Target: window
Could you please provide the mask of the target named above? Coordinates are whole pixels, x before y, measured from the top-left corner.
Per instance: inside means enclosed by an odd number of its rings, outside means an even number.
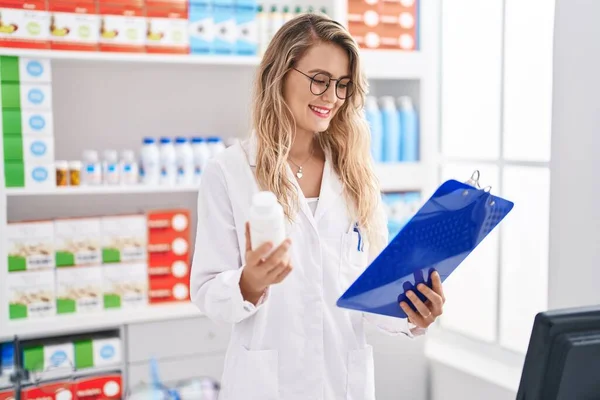
[[[441,321],[442,327],[484,342],[522,353],[526,351],[534,315],[547,308],[547,288],[548,272],[550,156],[552,85],[552,56],[554,13],[554,0],[444,0],[442,4],[441,131],[441,180],[452,178],[466,180],[474,169],[480,169],[482,185],[492,185],[492,192],[516,202],[515,208],[498,229],[492,233],[445,284],[448,299],[445,313]]]

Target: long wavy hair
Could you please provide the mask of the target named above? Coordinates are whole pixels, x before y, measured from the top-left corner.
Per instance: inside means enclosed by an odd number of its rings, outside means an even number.
[[[298,195],[286,172],[288,155],[294,139],[296,123],[290,109],[284,100],[283,89],[285,76],[310,47],[318,43],[331,43],[341,47],[348,54],[354,88],[353,95],[346,100],[333,118],[327,131],[317,134],[317,140],[324,150],[329,153],[334,170],[340,178],[351,215],[366,232],[368,238],[373,240],[373,229],[377,219],[375,215],[380,197],[379,183],[374,172],[372,159],[370,155],[370,132],[363,111],[367,86],[367,82],[361,71],[358,45],[343,26],[323,15],[308,13],[294,18],[281,27],[272,39],[261,61],[255,82],[252,121],[257,141],[257,155],[256,178],[261,189],[272,191],[278,198],[288,219],[292,220],[298,206]]]

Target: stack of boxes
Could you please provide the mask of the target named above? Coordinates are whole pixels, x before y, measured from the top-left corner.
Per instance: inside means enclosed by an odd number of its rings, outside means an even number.
[[[58,220],[54,222],[54,240],[56,259],[56,282],[57,314],[83,313],[99,311],[103,309],[102,292],[102,283],[103,273],[101,263],[101,246],[102,232],[99,218],[79,218],[73,219]]]
[[[348,0],[348,29],[361,48],[413,51],[418,49],[418,0]]]
[[[50,61],[15,57],[0,56],[0,85],[2,116],[2,133],[4,152],[4,166],[6,187],[25,187],[29,188],[52,187],[56,184],[54,164],[54,147]]]
[[[0,47],[34,48],[63,50],[156,53],[190,53],[190,42],[192,42],[192,53],[243,54],[255,55],[257,51],[257,5],[255,0],[30,0],[3,0],[0,24]]]
[[[188,210],[173,210],[152,212],[148,216],[148,248],[149,300],[151,304],[170,302],[189,301],[190,243],[190,215]]]
[[[35,341],[23,345],[21,355],[22,367],[31,373],[28,381],[22,382],[21,399],[34,399],[38,400],[61,399],[120,399],[122,395],[122,379],[119,371],[123,362],[121,338],[113,336],[95,336],[72,339],[52,340],[41,342]],[[3,356],[0,369],[4,375],[14,372],[15,354],[13,343],[0,344],[0,351]],[[14,394],[9,391],[0,391],[0,400],[15,399]],[[89,375],[72,381],[73,371],[86,371]],[[98,373],[94,374],[94,368],[114,369],[114,372]],[[46,372],[54,378],[45,382],[36,382],[37,379],[46,380]]]
[[[81,218],[13,223],[8,224],[6,238],[8,269],[7,281],[1,283],[6,291],[9,304],[9,319],[30,319],[65,314],[78,314],[141,307],[154,303],[185,301],[189,299],[190,219],[189,210],[167,210],[142,214],[92,218]]]
[[[101,221],[103,236],[102,248],[104,305],[104,309],[124,309],[142,306],[148,304],[147,241],[147,223],[145,215],[129,215],[127,216],[103,217]]]

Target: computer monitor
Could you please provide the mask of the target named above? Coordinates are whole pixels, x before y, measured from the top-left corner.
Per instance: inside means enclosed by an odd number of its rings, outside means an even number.
[[[538,313],[535,318],[517,395],[517,400],[576,400],[600,399],[600,306],[594,307],[564,309]]]

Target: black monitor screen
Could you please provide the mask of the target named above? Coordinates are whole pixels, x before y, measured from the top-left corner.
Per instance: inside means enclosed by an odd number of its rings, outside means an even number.
[[[536,316],[534,323],[517,396],[517,400],[585,400],[600,399],[600,307],[557,310],[540,313]]]

